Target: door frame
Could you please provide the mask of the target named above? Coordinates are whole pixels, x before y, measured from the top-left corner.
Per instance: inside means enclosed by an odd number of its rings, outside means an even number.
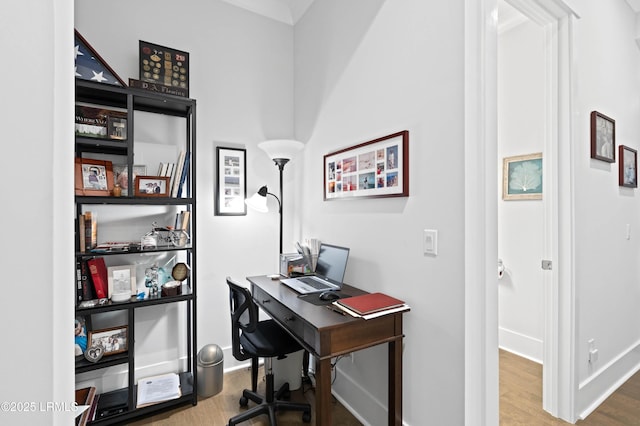
[[[497,85],[497,0],[465,0],[465,164],[467,172],[465,180],[465,313],[465,424],[499,425],[497,285],[496,265],[497,257]],[[573,172],[571,152],[573,130],[572,109],[573,102],[572,23],[579,16],[562,0],[505,0],[511,5],[544,28],[546,45],[545,82],[548,109],[545,113],[545,154],[543,190],[545,199],[545,258],[552,260],[553,268],[544,278],[544,293],[543,408],[552,415],[572,423],[576,420],[575,410],[576,376],[574,364],[575,332],[575,305],[573,243]]]

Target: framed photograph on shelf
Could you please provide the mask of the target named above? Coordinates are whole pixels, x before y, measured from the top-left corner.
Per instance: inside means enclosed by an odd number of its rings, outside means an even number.
[[[503,200],[537,200],[542,199],[542,192],[543,188],[542,183],[543,173],[542,153],[535,153],[526,155],[507,157],[503,159],[503,190],[502,196]]]
[[[616,149],[615,144],[615,120],[606,116],[603,114],[596,111],[591,111],[591,158],[611,163],[615,162],[615,153]]]
[[[122,190],[122,195],[127,197],[128,193],[128,166],[125,164],[113,164],[114,185],[119,184]],[[147,175],[147,167],[144,165],[133,165],[133,171],[132,182],[136,182],[135,181],[136,176],[143,176]]]
[[[97,330],[88,332],[88,347],[97,346],[102,346],[104,349],[104,356],[112,355],[119,353],[126,352],[128,348],[128,326],[123,326]]]
[[[170,182],[170,177],[158,176],[136,176],[134,190],[134,195],[140,197],[170,197],[170,192],[169,184]]]
[[[242,149],[217,147],[216,151],[217,173],[216,177],[215,210],[215,215],[246,215],[246,206],[245,202],[246,196],[246,150]]]
[[[637,150],[631,148],[620,144],[619,149],[619,186],[633,188],[637,188]]]
[[[409,132],[405,130],[328,154],[324,155],[324,200],[384,197],[405,197],[409,195]]]
[[[107,268],[108,274],[108,297],[114,302],[118,302],[129,301],[131,297],[137,295],[136,269],[135,265],[123,265],[121,266],[110,266]]]
[[[75,333],[75,356],[82,356],[85,352],[88,346],[88,332],[90,329],[90,316],[84,316],[80,315],[75,317],[74,335]]]
[[[97,160],[86,158],[75,158],[75,194],[87,196],[110,196],[112,193],[114,182],[112,163],[109,161]]]

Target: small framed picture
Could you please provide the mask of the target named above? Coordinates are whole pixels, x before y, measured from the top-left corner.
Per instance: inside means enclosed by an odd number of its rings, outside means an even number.
[[[535,153],[526,155],[507,157],[503,159],[503,192],[502,196],[503,200],[537,200],[542,199],[543,179],[543,172],[542,153]]]
[[[612,119],[597,111],[591,111],[591,158],[611,163],[615,162],[615,153],[616,149],[615,144],[615,120]]]
[[[127,121],[126,116],[115,115],[114,113],[108,117],[107,124],[107,134],[110,139],[123,140],[127,140]]]
[[[169,187],[170,177],[158,176],[136,176],[135,180],[134,195],[140,197],[168,197],[170,188]]]
[[[96,160],[87,158],[75,158],[75,195],[96,196],[110,196],[112,192],[114,184],[113,170],[111,161]]]
[[[637,188],[637,151],[629,147],[620,144],[619,149],[619,186],[633,188]]]
[[[127,336],[128,326],[119,326],[121,327],[116,327],[92,331],[89,332],[88,337],[88,347],[97,346],[102,346],[104,349],[104,356],[112,355],[119,353],[126,352],[128,348],[128,334]]]
[[[246,149],[240,149],[216,147],[217,169],[215,201],[214,206],[216,215],[246,215],[246,206],[245,202],[246,194]]]
[[[123,265],[121,266],[111,266],[107,268],[108,272],[108,297],[114,302],[130,301],[131,296],[137,295],[136,269],[135,265]]]
[[[128,166],[125,164],[113,164],[114,185],[117,184],[121,187],[123,196],[128,196]],[[136,182],[135,181],[136,176],[143,176],[147,174],[147,167],[144,165],[133,165],[133,171],[132,182]]]

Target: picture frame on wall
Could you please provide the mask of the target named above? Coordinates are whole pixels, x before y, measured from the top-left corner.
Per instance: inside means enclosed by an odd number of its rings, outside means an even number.
[[[324,155],[324,200],[349,199],[387,197],[405,197],[409,195],[409,132],[405,130]]]
[[[615,120],[597,111],[592,111],[590,116],[591,124],[591,158],[611,163],[615,162],[616,145],[615,136]]]
[[[503,185],[502,196],[503,200],[538,200],[542,199],[543,187],[543,170],[542,153],[534,153],[530,154],[508,157],[503,158]]]
[[[637,188],[637,150],[620,144],[619,149],[619,186],[631,188]]]
[[[236,148],[216,147],[216,161],[217,165],[216,182],[214,209],[216,215],[225,216],[246,215],[247,211],[245,202],[246,196],[246,150]]]

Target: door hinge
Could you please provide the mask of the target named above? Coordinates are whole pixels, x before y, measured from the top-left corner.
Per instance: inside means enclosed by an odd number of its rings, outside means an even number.
[[[545,270],[552,270],[552,261],[550,260],[542,260],[541,265],[542,269]]]

